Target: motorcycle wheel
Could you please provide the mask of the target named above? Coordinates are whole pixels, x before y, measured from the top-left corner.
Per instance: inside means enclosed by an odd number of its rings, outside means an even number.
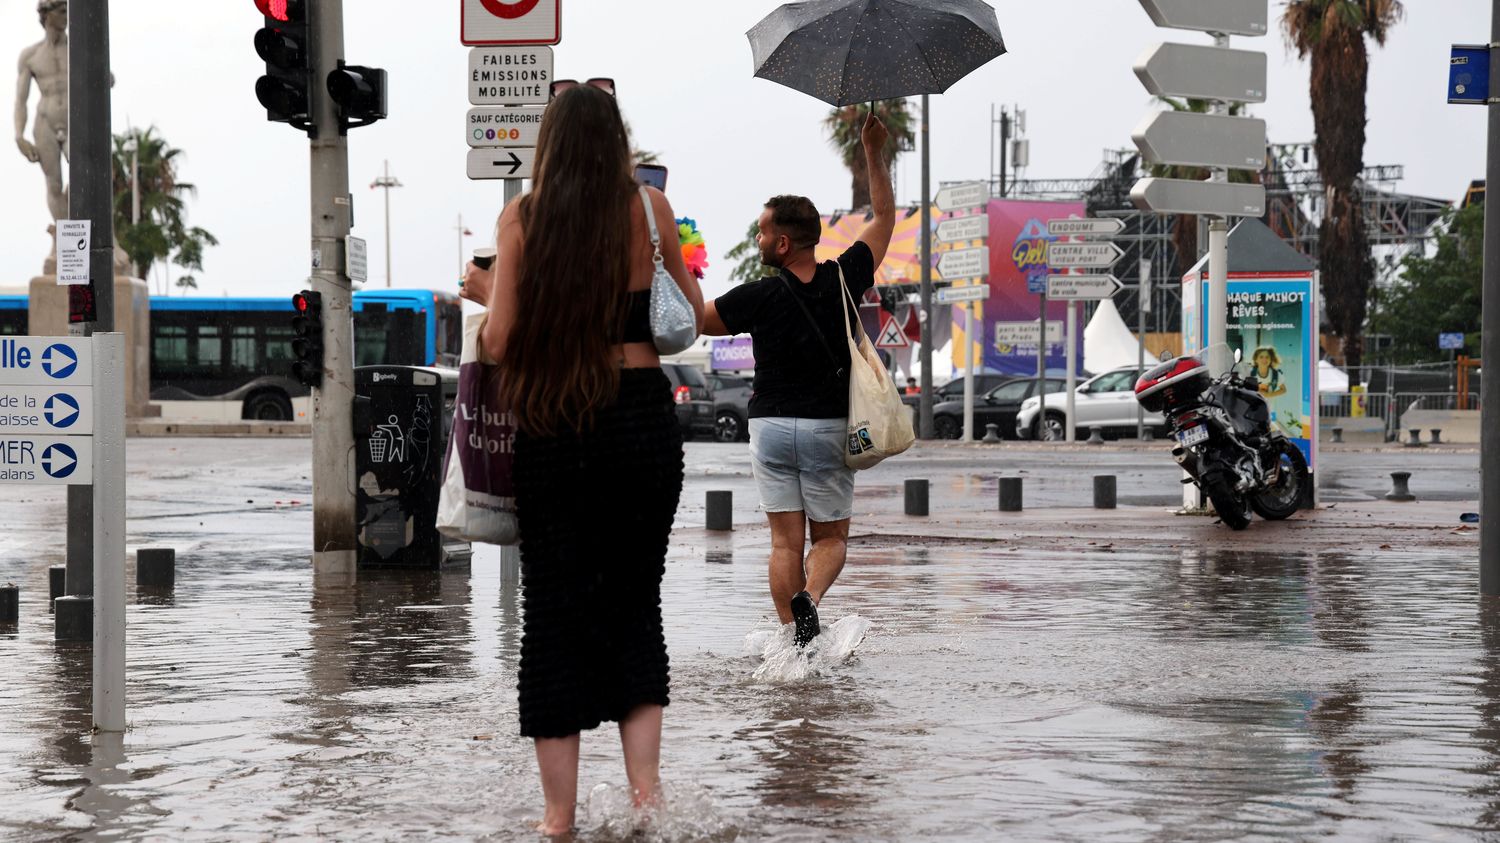
[[[1237,531],[1247,529],[1251,520],[1251,511],[1248,501],[1235,493],[1224,473],[1217,471],[1205,475],[1203,482],[1204,490],[1214,506],[1216,512],[1224,524]]]
[[[1282,520],[1295,513],[1299,507],[1303,490],[1308,479],[1306,462],[1299,448],[1291,442],[1283,440],[1275,457],[1281,463],[1277,484],[1250,497],[1250,505],[1257,514],[1268,520]]]

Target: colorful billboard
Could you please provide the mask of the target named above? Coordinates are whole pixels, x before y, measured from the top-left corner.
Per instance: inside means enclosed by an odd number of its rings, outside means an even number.
[[[920,256],[921,213],[911,214],[898,210],[895,227],[885,259],[876,274],[876,284],[915,284],[921,281]],[[857,241],[867,224],[863,212],[836,217],[823,216],[823,236],[816,250],[816,259],[821,262],[835,259]],[[933,222],[937,220],[938,214],[934,209]]]

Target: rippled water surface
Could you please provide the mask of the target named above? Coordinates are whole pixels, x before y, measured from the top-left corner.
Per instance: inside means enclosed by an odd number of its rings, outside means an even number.
[[[1500,814],[1500,615],[1477,607],[1475,562],[1452,554],[1359,550],[1290,554],[1246,550],[1042,551],[1007,545],[910,547],[863,539],[821,612],[840,634],[838,656],[780,665],[765,585],[764,548],[736,539],[674,543],[663,593],[674,685],[666,719],[664,770],[674,801],[642,838],[739,840],[1426,838],[1492,837]],[[177,591],[170,597],[130,594],[130,728],[122,747],[89,742],[88,653],[54,644],[44,601],[47,559],[1,558],[0,575],[23,585],[22,627],[0,638],[0,839],[527,839],[542,806],[530,744],[515,735],[519,590],[490,549],[464,571],[370,574],[356,582],[314,580],[302,546],[310,514],[297,507],[212,519],[169,512],[133,528],[133,541],[180,543]],[[579,818],[584,840],[622,839],[632,828],[615,732],[607,728],[585,735]],[[185,547],[217,523],[219,539]]]

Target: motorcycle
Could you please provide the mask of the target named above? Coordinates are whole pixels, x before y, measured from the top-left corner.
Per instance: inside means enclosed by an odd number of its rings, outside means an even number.
[[[1147,412],[1163,414],[1170,425],[1175,445],[1171,454],[1195,484],[1211,500],[1222,521],[1236,531],[1248,528],[1252,512],[1268,520],[1282,520],[1294,514],[1310,491],[1310,476],[1302,452],[1271,420],[1268,405],[1259,393],[1257,378],[1238,376],[1232,368],[1218,379],[1211,376],[1204,357],[1190,355],[1173,358],[1144,373],[1133,387],[1137,400]]]

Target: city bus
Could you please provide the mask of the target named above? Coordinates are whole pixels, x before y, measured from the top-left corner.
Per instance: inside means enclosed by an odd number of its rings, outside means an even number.
[[[302,420],[309,417],[308,390],[291,376],[294,307],[290,297],[188,297],[152,296],[151,301],[150,398],[166,419],[224,421],[247,419],[270,421]],[[410,289],[359,290],[353,296],[355,366],[381,364],[458,367],[463,335],[462,303],[455,293]],[[0,335],[27,333],[27,296],[0,296]]]

